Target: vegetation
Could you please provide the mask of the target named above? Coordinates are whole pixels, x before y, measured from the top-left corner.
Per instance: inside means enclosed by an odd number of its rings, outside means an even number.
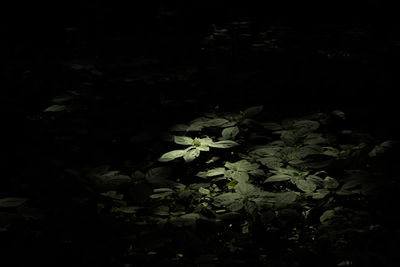
[[[86,26],[63,23],[54,39],[46,40],[59,27],[53,24],[49,35],[43,27],[36,33],[32,24],[26,30],[31,38],[25,43],[14,42],[9,50],[11,59],[3,64],[6,74],[3,80],[5,92],[0,104],[4,137],[2,150],[6,158],[1,166],[0,193],[0,265],[11,265],[127,266],[399,266],[398,245],[400,241],[398,211],[400,185],[397,179],[398,122],[396,98],[391,97],[390,89],[396,88],[397,73],[385,62],[397,62],[398,39],[379,40],[379,25],[303,24],[255,11],[260,17],[235,16],[237,8],[223,18],[216,11],[213,17],[190,15],[191,6],[183,5],[172,10],[167,6],[149,4],[147,11],[130,20],[130,9],[124,10],[129,16],[92,22]],[[81,16],[89,21],[87,11]]]

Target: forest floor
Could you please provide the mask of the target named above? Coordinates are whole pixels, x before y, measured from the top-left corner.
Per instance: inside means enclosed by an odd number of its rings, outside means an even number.
[[[396,214],[399,198],[394,145],[398,136],[397,99],[392,91],[398,84],[397,73],[388,66],[399,61],[399,40],[390,31],[383,35],[379,28],[369,25],[321,25],[304,28],[279,20],[264,23],[246,18],[210,25],[201,35],[166,26],[152,33],[131,35],[104,31],[99,38],[83,27],[65,28],[54,43],[30,41],[10,44],[3,68],[1,103],[3,142],[2,178],[0,182],[0,237],[2,263],[24,266],[33,262],[71,266],[99,265],[106,266],[400,266],[398,247],[400,236]],[[206,134],[216,139],[224,128],[237,129],[241,149],[211,154],[228,162],[244,160],[263,168],[264,178],[283,174],[283,187],[259,183],[250,173],[252,184],[272,193],[296,192],[297,200],[284,205],[279,202],[252,209],[247,206],[252,196],[236,206],[219,203],[222,194],[211,191],[217,188],[226,194],[239,194],[238,181],[224,173],[220,180],[202,180],[194,177],[195,172],[211,169],[209,165],[176,159],[169,162],[157,161],[163,154],[178,148],[172,144],[175,136],[196,137],[191,131],[170,132],[172,125],[188,123],[202,115],[204,120],[220,119],[219,124],[201,126],[213,128]],[[311,159],[299,157],[296,162],[285,159],[277,169],[254,157],[254,146],[265,134],[269,144],[280,133],[283,144],[280,151],[293,148],[284,132],[298,130],[290,118],[313,125],[306,135],[319,136],[327,142],[317,149],[336,148],[333,162],[311,170]],[[280,170],[299,170],[302,177],[318,176],[321,188],[304,188]],[[379,179],[369,191],[363,181],[349,186],[346,176],[357,172],[367,173],[367,179]],[[240,118],[227,125],[227,113],[236,118],[254,111],[249,107],[255,107],[254,121],[247,125]],[[172,169],[173,176],[162,182],[156,179],[166,178],[167,167]],[[210,160],[203,153],[195,162]]]

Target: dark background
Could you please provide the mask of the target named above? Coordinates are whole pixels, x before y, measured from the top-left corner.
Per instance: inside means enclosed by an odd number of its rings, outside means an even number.
[[[28,259],[40,258],[45,250],[50,260],[70,254],[60,242],[72,232],[81,243],[71,253],[82,261],[87,257],[106,257],[104,244],[113,238],[111,233],[104,230],[114,227],[104,222],[99,226],[91,201],[77,210],[68,202],[71,196],[87,193],[79,181],[73,180],[62,170],[69,169],[83,169],[110,162],[116,168],[123,168],[131,162],[140,161],[151,145],[152,135],[174,123],[185,122],[217,106],[222,110],[240,109],[253,105],[264,105],[267,116],[272,120],[314,112],[341,109],[347,114],[349,127],[366,131],[382,138],[398,138],[398,98],[396,94],[399,83],[398,69],[400,41],[399,20],[394,5],[377,1],[295,1],[271,1],[260,4],[246,2],[235,4],[229,1],[141,1],[126,1],[102,3],[95,1],[54,1],[50,4],[33,2],[25,4],[14,1],[0,8],[1,109],[2,153],[6,159],[2,163],[1,196],[22,195],[34,200],[32,204],[47,215],[45,221],[38,225],[16,225],[16,236],[6,233],[3,240],[11,254],[26,254]],[[51,99],[69,90],[80,93],[79,101],[66,113],[49,114],[41,112],[52,104]],[[259,32],[269,32],[276,43],[276,48],[253,50],[252,45],[258,41]],[[213,23],[219,29],[229,28],[230,39],[219,44],[206,42],[205,39],[213,33]],[[249,35],[244,39],[237,37],[239,31],[226,23],[250,20],[250,26],[242,31]],[[71,70],[73,64],[80,66],[92,66],[88,69]],[[158,148],[152,148],[149,157],[157,157]],[[71,225],[80,230],[74,231],[68,230]],[[97,236],[100,228],[103,235]]]

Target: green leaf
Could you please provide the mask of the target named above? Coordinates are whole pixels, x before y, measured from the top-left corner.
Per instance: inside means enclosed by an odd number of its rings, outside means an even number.
[[[249,176],[247,172],[239,171],[234,171],[231,176],[232,178],[240,183],[243,183],[248,181],[249,180]]]
[[[310,175],[306,177],[306,180],[312,181],[315,185],[320,187],[323,186],[323,179],[321,177],[314,175]]]
[[[283,174],[275,174],[277,175],[273,175],[266,179],[264,182],[275,182],[286,181],[291,179],[291,176]]]
[[[128,214],[132,214],[136,213],[140,208],[141,210],[141,207],[133,206],[122,206],[124,207],[120,207],[116,209],[117,211]]]
[[[276,157],[282,149],[281,147],[277,146],[262,146],[264,147],[260,147],[250,152],[250,154],[262,157]]]
[[[330,223],[332,219],[333,219],[335,215],[335,211],[333,210],[328,210],[324,212],[320,217],[320,222],[325,225]]]
[[[150,195],[149,197],[153,199],[162,198],[166,197],[167,196],[172,195],[173,192],[171,191],[166,191],[168,192],[163,192]]]
[[[127,175],[123,175],[115,173],[115,171],[112,171],[97,177],[98,178],[101,185],[103,186],[110,187],[108,186],[114,187],[119,186],[123,184],[129,183],[133,180],[132,179],[131,177]]]
[[[312,133],[308,135],[304,141],[304,144],[313,145],[321,144],[326,143],[327,143],[327,140],[321,136],[323,135],[319,133]]]
[[[383,154],[396,144],[396,142],[394,141],[387,141],[383,142],[379,145],[376,146],[368,153],[369,157],[375,157],[379,155]]]
[[[260,169],[254,169],[256,170],[251,170],[247,173],[249,174],[256,177],[260,177],[265,176],[265,174],[264,170]]]
[[[296,201],[297,197],[297,195],[295,192],[291,191],[287,192],[276,193],[274,198],[273,199],[273,200],[278,207],[282,207],[290,204]]]
[[[166,153],[162,155],[159,159],[160,162],[166,162],[171,161],[177,158],[184,156],[186,154],[187,150],[186,149],[184,150],[174,150]]]
[[[238,130],[240,129],[236,126],[232,127],[229,127],[222,130],[222,136],[221,140],[235,139],[234,138],[236,137],[240,130]]]
[[[213,140],[211,138],[207,137],[203,138],[198,139],[201,145],[208,146],[213,143]]]
[[[244,112],[243,110],[243,117],[247,117],[246,118],[254,116],[258,114],[263,110],[264,106],[260,105],[261,106],[255,106],[247,108]]]
[[[171,168],[169,167],[157,167],[150,169],[145,175],[145,177],[146,181],[154,185],[162,184],[166,183],[166,179],[169,178],[172,172]]]
[[[246,160],[240,160],[233,164],[236,164],[238,168],[238,170],[243,171],[250,171],[258,169],[260,165],[256,163],[252,163]]]
[[[336,116],[344,120],[346,119],[345,113],[343,111],[339,110],[334,110],[333,112],[332,110],[332,115]]]
[[[207,195],[210,195],[210,190],[202,187],[200,187],[198,191],[199,191],[199,193]]]
[[[186,136],[174,136],[174,141],[176,144],[185,145],[193,145],[193,141],[195,141],[191,138]]]
[[[201,144],[200,146],[196,147],[199,151],[209,151],[210,150],[209,146],[205,144]]]
[[[178,217],[172,218],[170,219],[170,223],[172,224],[180,227],[185,226],[190,226],[195,225],[197,220],[201,218],[201,215],[197,213],[187,213],[189,214],[185,214]]]
[[[200,155],[200,150],[196,148],[188,150],[184,156],[183,157],[185,161],[186,162],[190,162],[192,161]]]
[[[189,127],[185,130],[188,131],[200,131],[205,127],[207,126],[207,121],[208,123],[209,119],[204,117],[200,117],[196,119],[192,121],[191,120]]]
[[[280,168],[283,164],[281,161],[281,159],[274,157],[262,157],[264,158],[260,158],[256,160],[262,164],[262,165],[266,166],[271,169],[276,169]]]
[[[316,185],[311,181],[310,180],[306,180],[298,179],[295,183],[298,188],[303,191],[307,193],[311,193],[312,192],[316,189]]]
[[[322,199],[327,196],[330,192],[329,190],[325,189],[317,189],[316,192],[312,193],[312,195],[311,195],[313,199]]]
[[[238,211],[242,209],[244,205],[243,206],[243,202],[242,200],[238,200],[236,201],[235,201],[227,205],[226,207],[232,211],[233,212],[234,212]]]
[[[242,197],[239,193],[235,193],[229,192],[228,193],[224,193],[218,196],[214,197],[214,204],[217,206],[224,206],[226,207],[236,201],[241,199]]]
[[[239,145],[239,144],[233,141],[229,140],[224,140],[222,141],[214,142],[208,145],[211,147],[218,148],[229,148]]]
[[[206,176],[209,177],[221,175],[224,175],[225,173],[225,168],[221,167],[217,168],[215,168],[207,171]]]
[[[49,107],[44,110],[44,112],[58,112],[62,111],[66,109],[66,106],[62,105],[53,105]]]
[[[27,198],[13,197],[6,197],[8,198],[4,198],[0,199],[0,208],[15,208],[20,206],[25,203],[28,199]]]
[[[258,187],[248,183],[242,182],[244,183],[238,183],[235,187],[235,191],[239,193],[244,196],[251,197],[256,197],[261,195],[262,194],[262,190],[258,188]]]
[[[229,122],[229,121],[223,118],[215,118],[210,120],[205,123],[205,126],[212,127],[221,126]]]
[[[248,171],[255,170],[259,168],[259,164],[255,163],[252,163],[246,160],[241,160],[233,163],[229,162],[227,162],[225,163],[225,167],[232,170],[239,171]]]
[[[339,186],[339,182],[335,179],[331,177],[327,176],[323,181],[323,184],[324,188],[329,189],[334,189],[338,187]]]

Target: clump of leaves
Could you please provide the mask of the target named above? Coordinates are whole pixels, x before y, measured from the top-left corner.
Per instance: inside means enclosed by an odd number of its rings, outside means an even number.
[[[196,227],[200,221],[229,227],[233,219],[237,220],[243,235],[259,233],[260,228],[255,225],[263,225],[264,232],[295,225],[295,233],[285,233],[288,240],[295,243],[299,238],[308,239],[311,245],[315,238],[328,239],[333,245],[340,234],[355,230],[350,226],[353,221],[364,231],[368,226],[361,224],[366,214],[355,209],[353,205],[346,207],[346,201],[360,202],[374,192],[375,184],[369,162],[385,153],[396,142],[392,141],[379,142],[371,136],[344,129],[334,133],[327,131],[331,117],[342,120],[346,119],[343,112],[335,111],[330,114],[320,113],[301,118],[292,118],[277,122],[263,122],[255,119],[262,110],[262,106],[255,106],[236,113],[207,113],[187,124],[177,125],[171,129],[174,144],[187,147],[167,152],[152,164],[152,168],[136,172],[130,178],[132,183],[140,184],[153,190],[147,197],[146,207],[131,206],[127,204],[120,204],[114,211],[128,215],[133,213],[141,224],[156,224],[160,226]],[[109,184],[103,181],[128,182],[128,178],[112,171],[104,171],[94,177],[104,186]],[[106,193],[115,200],[121,201],[124,197],[113,191]],[[220,148],[228,153],[221,153],[211,148]],[[262,136],[267,138],[253,139],[254,136]],[[203,157],[199,158],[200,152],[206,152]],[[351,142],[339,142],[342,140],[351,140]],[[183,161],[178,160],[181,156]]]

